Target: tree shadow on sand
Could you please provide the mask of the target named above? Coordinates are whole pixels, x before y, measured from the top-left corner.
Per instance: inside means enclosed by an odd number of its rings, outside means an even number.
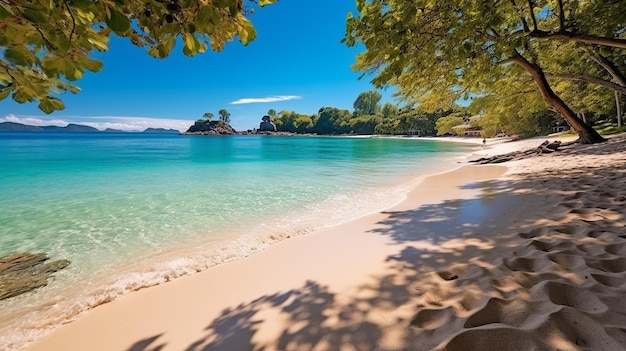
[[[477,198],[451,200],[406,211],[387,212],[387,216],[373,232],[391,238],[399,248],[396,254],[387,257],[385,274],[375,277],[349,296],[332,290],[319,282],[309,281],[299,288],[269,295],[224,310],[219,318],[209,322],[203,335],[189,344],[188,351],[231,350],[471,350],[497,349],[501,347],[513,350],[570,348],[589,350],[609,347],[626,348],[626,306],[618,300],[626,291],[626,220],[624,212],[626,205],[626,159],[610,167],[590,165],[574,169],[522,174],[512,179],[472,183],[462,188],[476,190],[483,194]],[[510,248],[507,257],[501,257],[492,249],[497,246]],[[547,214],[544,207],[523,208],[542,200],[550,210]],[[148,350],[152,340],[144,347],[132,347],[132,351]],[[505,343],[512,338],[519,341],[517,346]],[[534,311],[534,319],[519,311]],[[492,348],[480,347],[481,343],[488,343]],[[498,234],[485,236],[486,231]]]

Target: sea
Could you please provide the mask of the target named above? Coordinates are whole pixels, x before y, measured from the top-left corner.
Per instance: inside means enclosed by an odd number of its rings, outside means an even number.
[[[0,136],[0,256],[18,252],[45,253],[53,260],[66,259],[72,261],[68,267],[56,273],[47,286],[0,302],[0,350],[17,350],[94,307],[136,290],[155,285],[253,254],[278,241],[342,223],[392,206],[402,201],[421,176],[454,168],[474,148],[465,144],[428,140],[419,138],[239,135],[227,136],[190,136],[174,134],[126,133],[50,133],[2,132]]]

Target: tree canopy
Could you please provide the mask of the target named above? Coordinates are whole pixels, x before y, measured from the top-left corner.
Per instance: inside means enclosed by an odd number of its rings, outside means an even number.
[[[608,47],[626,49],[624,34],[626,26],[626,1],[620,1],[548,0],[487,2],[480,0],[357,0],[358,16],[349,15],[344,40],[349,47],[364,43],[366,50],[358,55],[354,68],[364,74],[374,74],[372,82],[379,87],[397,86],[398,96],[425,109],[446,107],[461,97],[470,98],[474,96],[499,95],[497,88],[501,81],[512,78],[529,80],[534,88],[524,90],[539,97],[547,106],[561,115],[579,135],[581,142],[590,143],[604,140],[594,130],[583,122],[555,90],[556,77],[546,73],[563,74],[577,56],[573,50],[601,50]],[[560,46],[570,46],[570,50],[561,50]],[[554,57],[555,51],[563,55]]]
[[[370,90],[359,94],[353,105],[355,115],[375,115],[380,109],[379,102],[382,98],[382,94],[376,90]]]
[[[230,122],[230,115],[232,114],[225,109],[221,109],[218,111],[219,119],[219,120],[227,124],[231,123]]]
[[[11,96],[17,103],[38,102],[40,110],[48,113],[65,108],[63,102],[56,96],[67,91],[77,93],[80,89],[72,82],[82,77],[85,71],[98,72],[102,67],[102,63],[93,58],[94,51],[107,51],[109,38],[112,34],[127,38],[136,46],[145,47],[148,54],[157,58],[166,58],[178,42],[183,43],[182,50],[185,55],[191,56],[206,52],[209,47],[216,52],[222,50],[226,42],[231,41],[236,37],[245,45],[256,38],[256,31],[247,16],[253,11],[252,7],[243,5],[242,0],[218,0],[208,1],[186,0],[155,0],[133,1],[105,0],[33,0],[29,1],[0,1],[0,51],[3,55],[0,59],[0,101]],[[278,0],[249,0],[253,4],[264,6]]]

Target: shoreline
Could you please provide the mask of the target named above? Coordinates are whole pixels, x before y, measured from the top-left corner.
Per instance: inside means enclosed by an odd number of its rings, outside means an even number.
[[[63,271],[57,276],[58,282],[26,296],[26,304],[10,306],[4,310],[6,318],[0,337],[0,348],[6,347],[11,350],[20,350],[24,348],[20,345],[44,337],[59,326],[77,320],[94,308],[138,290],[155,286],[187,275],[194,274],[225,262],[241,259],[257,253],[278,241],[347,222],[350,218],[354,219],[381,211],[402,201],[406,196],[407,189],[413,186],[416,181],[415,174],[407,174],[405,169],[401,176],[381,187],[368,187],[358,191],[359,196],[336,196],[307,207],[310,213],[304,211],[295,213],[296,217],[281,219],[271,228],[265,225],[253,227],[252,231],[242,231],[243,236],[235,240],[227,240],[216,246],[214,242],[200,242],[191,247],[186,241],[150,256],[136,256],[135,260],[115,270],[91,275],[85,284],[74,284],[67,287],[63,285],[71,271]],[[417,174],[427,174],[458,166],[456,161],[466,154],[467,148],[462,151],[442,159],[427,170],[419,170]],[[325,213],[322,218],[318,213]],[[29,308],[18,308],[23,305]]]
[[[412,190],[405,201],[386,211],[365,216],[354,221],[279,242],[260,252],[244,259],[216,266],[206,271],[130,294],[88,312],[78,320],[63,326],[47,337],[33,344],[28,350],[79,350],[83,349],[124,350],[154,349],[171,350],[187,349],[191,350],[308,349],[408,349],[411,341],[422,340],[424,333],[430,334],[429,345],[436,347],[445,343],[453,351],[461,338],[480,340],[487,331],[497,334],[495,340],[502,343],[498,335],[516,339],[527,335],[515,328],[488,328],[476,321],[506,312],[510,295],[517,293],[517,282],[503,282],[498,296],[488,284],[503,268],[494,269],[488,264],[504,254],[503,264],[513,278],[528,279],[526,271],[533,268],[534,260],[565,261],[568,257],[511,257],[511,250],[522,240],[532,239],[529,233],[541,234],[536,228],[547,221],[542,211],[559,202],[559,194],[552,194],[546,204],[545,194],[533,193],[515,179],[522,174],[537,172],[546,167],[524,160],[502,166],[465,166],[450,172],[426,178]],[[565,283],[543,275],[549,295],[558,293]],[[623,214],[608,213],[614,222],[623,220]],[[611,251],[622,252],[618,242]],[[519,207],[520,202],[535,206]],[[454,321],[465,320],[466,327]],[[468,318],[459,313],[463,308]],[[528,218],[540,218],[535,223]]]

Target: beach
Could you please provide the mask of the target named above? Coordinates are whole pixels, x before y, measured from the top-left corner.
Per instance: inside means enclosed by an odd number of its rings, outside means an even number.
[[[497,165],[460,164],[458,169],[425,178],[411,190],[406,200],[389,209],[325,229],[281,241],[256,254],[159,285],[136,291],[93,309],[26,348],[32,350],[444,350],[626,350],[626,306],[624,302],[626,267],[626,136],[619,135],[602,144],[578,146]],[[538,146],[546,138],[509,142],[489,140],[485,149],[476,151],[474,158]]]

